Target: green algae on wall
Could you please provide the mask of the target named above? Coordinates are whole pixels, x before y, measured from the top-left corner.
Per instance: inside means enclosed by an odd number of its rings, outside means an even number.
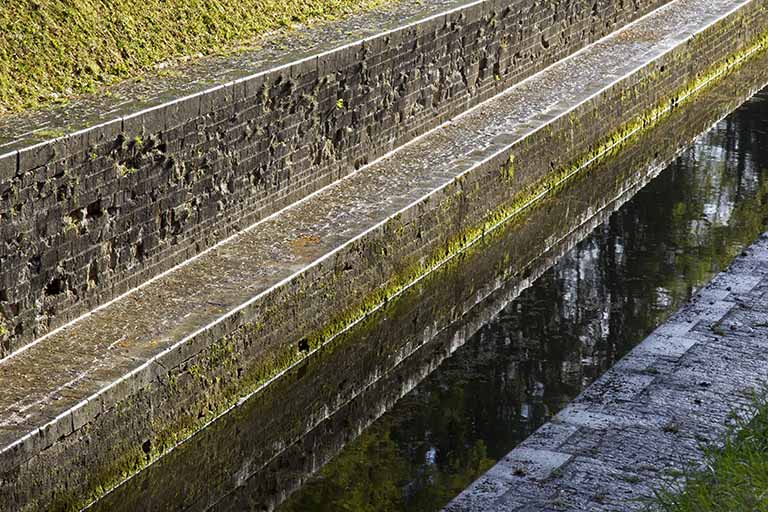
[[[342,313],[330,321],[325,328],[309,336],[309,346],[314,349],[334,338],[399,295],[422,277],[432,272],[457,256],[473,248],[477,242],[534,205],[547,195],[556,191],[571,179],[591,166],[611,157],[646,131],[655,126],[676,108],[690,101],[705,89],[765,50],[768,46],[768,32],[762,34],[746,48],[727,57],[661,102],[658,106],[643,113],[600,140],[591,151],[579,158],[571,165],[558,169],[517,193],[510,204],[500,206],[488,213],[481,224],[467,229],[452,238],[448,244],[425,261],[418,263],[390,280],[390,285],[375,291],[359,306]],[[507,164],[499,170],[499,175],[504,178],[515,174],[514,153],[510,153]],[[456,194],[461,195],[462,175],[451,184],[458,187]],[[575,116],[569,115],[571,125]],[[551,125],[544,128],[551,130]]]
[[[137,75],[161,63],[197,55],[223,52],[271,31],[288,28],[295,24],[333,18],[373,7],[389,0],[305,0],[299,1],[259,0],[149,0],[140,3],[124,0],[105,2],[96,0],[14,0],[0,5],[0,114],[59,101],[74,94],[94,91],[98,86]]]

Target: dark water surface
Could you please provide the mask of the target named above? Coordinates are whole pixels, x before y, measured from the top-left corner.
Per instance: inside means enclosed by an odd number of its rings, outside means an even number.
[[[478,332],[392,408],[359,435],[279,508],[283,511],[436,511],[537,428],[652,331],[767,227],[768,204],[768,93],[762,92],[701,137],[670,166],[574,248]]]

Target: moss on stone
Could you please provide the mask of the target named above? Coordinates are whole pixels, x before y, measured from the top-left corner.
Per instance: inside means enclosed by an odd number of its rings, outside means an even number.
[[[321,345],[346,330],[402,292],[423,276],[432,272],[459,254],[469,250],[477,241],[529,208],[546,195],[558,189],[575,176],[595,164],[617,153],[626,145],[657,124],[675,108],[691,100],[701,91],[767,48],[768,44],[768,31],[760,36],[748,47],[722,60],[690,83],[669,96],[658,105],[626,123],[594,145],[593,149],[569,165],[550,173],[517,194],[510,204],[503,205],[488,213],[483,222],[453,237],[444,249],[402,273],[393,277],[385,287],[375,291],[360,305],[337,316],[322,329],[314,333],[308,338],[313,348]],[[514,175],[514,154],[510,153],[508,161],[498,172],[502,178]],[[544,127],[543,132],[551,136],[554,130],[551,124]],[[464,177],[460,176],[454,181],[454,185],[462,184]],[[660,75],[654,71],[649,79],[658,79]],[[576,122],[571,113],[569,118],[572,125]],[[444,200],[451,201],[447,194]]]
[[[500,169],[500,175],[502,178],[510,181],[514,179],[515,175],[515,158],[514,154],[510,154],[508,158],[508,164]]]
[[[516,194],[512,201],[489,212],[482,221],[456,235],[438,251],[392,276],[387,284],[371,293],[357,305],[343,311],[325,325],[305,338],[306,350],[301,350],[294,344],[284,344],[283,348],[267,353],[239,378],[224,382],[206,377],[223,368],[231,370],[237,358],[236,345],[244,339],[256,337],[262,328],[260,322],[245,326],[207,348],[191,362],[187,371],[202,390],[197,404],[207,404],[204,413],[196,417],[183,415],[163,424],[157,424],[151,439],[149,453],[144,453],[138,445],[127,450],[125,454],[103,470],[96,479],[100,484],[85,501],[67,499],[63,510],[77,509],[107,492],[110,488],[155,460],[238,402],[241,397],[255,391],[285,370],[304,359],[314,350],[324,346],[367,318],[421,279],[456,259],[459,254],[469,254],[478,247],[477,242],[489,236],[502,236],[499,227],[522,218],[520,214],[537,205],[541,199],[557,190],[569,181],[581,175],[595,164],[606,159],[656,125],[675,108],[691,100],[701,91],[768,47],[768,33],[761,36],[748,48],[725,59],[654,107],[619,128],[595,144],[592,149],[569,165],[556,169]],[[442,200],[451,201],[461,199],[464,177],[459,177],[446,189]],[[499,179],[503,181],[514,176],[514,158],[510,152],[510,157],[499,170]],[[406,232],[401,217],[395,215],[386,228],[400,234]],[[171,375],[166,383],[170,396],[181,392],[177,376]],[[578,124],[578,117],[569,117],[570,126]],[[520,146],[527,147],[531,140],[526,137]],[[543,131],[552,135],[552,125]],[[427,196],[425,204],[433,200]]]
[[[298,2],[274,0],[148,0],[140,4],[127,0],[104,2],[97,0],[17,0],[0,4],[0,113],[62,101],[74,94],[94,91],[100,86],[117,80],[136,76],[161,64],[197,55],[218,53],[232,49],[268,32],[288,28],[296,24],[337,17],[372,7],[389,0],[305,0]]]

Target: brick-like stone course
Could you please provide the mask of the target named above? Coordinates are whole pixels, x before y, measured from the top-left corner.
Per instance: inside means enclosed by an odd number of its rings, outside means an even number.
[[[51,141],[0,156],[0,358],[45,332],[211,246],[215,242],[335,180],[665,2],[661,0],[585,2],[512,0],[477,2],[443,15],[268,72]]]
[[[591,170],[588,174],[536,206],[518,222],[512,222],[485,239],[476,249],[436,271],[383,309],[315,355],[238,408],[95,504],[93,510],[128,511],[141,507],[162,510],[202,501],[216,504],[216,510],[273,509],[326,461],[440,364],[532,282],[652,178],[664,163],[676,155],[682,142],[690,140],[722,115],[723,107],[711,99],[730,95],[735,106],[744,93],[741,84],[751,80],[743,76],[730,78],[739,86],[719,88],[643,135],[642,140]],[[196,472],[201,460],[206,460],[206,474]],[[253,420],[270,417],[270,422]]]

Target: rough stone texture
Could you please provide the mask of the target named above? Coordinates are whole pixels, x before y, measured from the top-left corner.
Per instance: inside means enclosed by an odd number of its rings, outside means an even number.
[[[33,146],[23,139],[5,144],[0,165],[0,356],[6,355],[60,324],[190,257],[232,233],[330,183],[392,149],[669,0],[542,1],[521,0],[503,1],[460,2],[454,9],[443,13],[443,2],[434,2],[432,17],[319,54],[311,54],[295,62],[116,118],[105,116],[97,126]]]
[[[141,466],[278,371],[298,361],[365,311],[385,305],[392,293],[431,270],[420,266],[429,261],[446,262],[502,219],[488,211],[537,198],[525,192],[570,168],[597,147],[622,125],[661,105],[672,107],[680,101],[679,89],[711,73],[711,65],[739,54],[768,27],[763,1],[709,0],[677,0],[654,15],[550,69],[382,161],[252,229],[0,363],[0,441],[1,503],[34,507],[52,503],[62,507],[99,492]],[[764,85],[762,57],[720,96],[709,97],[707,105],[724,115],[740,99]]]
[[[516,222],[506,225],[469,254],[436,271],[355,328],[311,356],[301,364],[189,440],[117,488],[89,510],[130,511],[138,509],[161,510],[204,504],[214,510],[272,510],[347,444],[446,359],[556,260],[598,225],[656,173],[659,163],[673,157],[681,143],[720,116],[712,106],[713,99],[729,95],[719,86],[647,133],[638,141],[545,200]],[[207,469],[203,475],[198,471],[202,464]],[[523,271],[517,266],[531,261]],[[749,78],[733,76],[729,81]]]
[[[752,392],[762,390],[768,370],[768,310],[763,306],[768,296],[768,232],[685,306],[571,403],[447,506],[445,511],[619,511],[644,509],[655,490],[672,484],[681,472],[704,461],[701,446],[720,443],[733,414],[745,416],[751,411]]]

